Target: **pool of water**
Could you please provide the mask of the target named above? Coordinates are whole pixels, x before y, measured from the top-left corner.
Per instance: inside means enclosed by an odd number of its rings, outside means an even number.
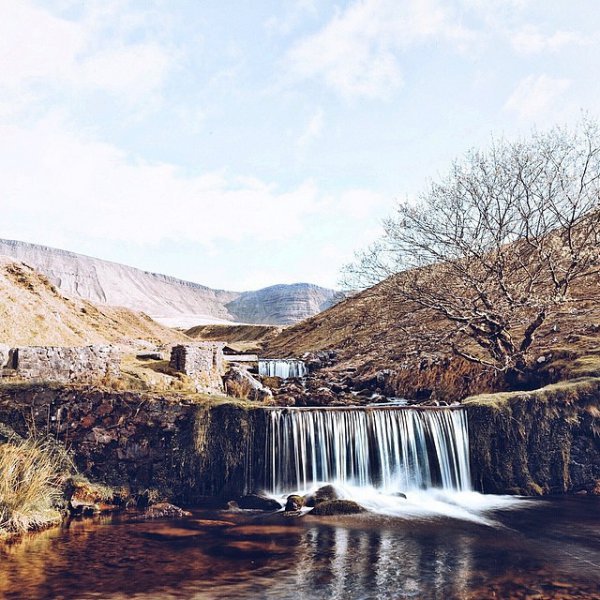
[[[498,598],[600,598],[600,498],[575,497],[528,501],[523,505],[489,504],[484,521],[461,518],[455,514],[382,512],[340,517],[285,517],[281,513],[267,516],[255,512],[194,510],[191,518],[174,521],[137,522],[127,515],[69,522],[62,527],[28,536],[15,544],[0,546],[0,598],[55,599],[181,599],[323,599],[332,600],[408,598],[471,599]]]

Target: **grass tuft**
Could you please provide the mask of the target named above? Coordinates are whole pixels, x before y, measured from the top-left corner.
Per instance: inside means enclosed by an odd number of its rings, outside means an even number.
[[[23,441],[13,441],[0,445],[0,535],[19,533],[34,529],[40,529],[59,522],[61,518],[60,506],[63,499],[63,487],[74,470],[72,461],[66,450],[62,449],[51,440],[36,440],[31,439]]]

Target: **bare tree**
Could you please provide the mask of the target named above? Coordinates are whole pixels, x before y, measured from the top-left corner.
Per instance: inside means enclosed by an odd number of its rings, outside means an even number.
[[[554,310],[582,298],[573,292],[575,283],[587,278],[590,283],[588,293],[598,298],[598,275],[600,263],[600,136],[596,124],[586,120],[574,131],[558,128],[545,133],[534,133],[528,140],[516,142],[493,142],[489,151],[471,151],[464,159],[454,163],[448,176],[434,184],[414,202],[399,202],[395,215],[385,221],[383,237],[346,270],[354,285],[380,283],[387,298],[427,310],[433,315],[444,319],[453,334],[450,338],[453,350],[464,358],[504,370],[525,368],[529,350],[539,329]]]

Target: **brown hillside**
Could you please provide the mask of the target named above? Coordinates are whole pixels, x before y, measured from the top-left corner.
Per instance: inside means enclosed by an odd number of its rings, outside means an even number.
[[[0,257],[0,343],[16,346],[21,345],[77,345],[103,343],[129,345],[140,339],[154,343],[169,343],[189,339],[185,335],[160,325],[144,314],[118,307],[98,306],[88,301],[67,299],[43,276],[28,266],[6,257]]]
[[[470,394],[510,388],[515,385],[492,371],[453,355],[449,346],[443,343],[443,333],[450,325],[428,310],[403,302],[390,304],[380,284],[347,299],[317,315],[285,330],[267,344],[265,355],[272,357],[298,357],[307,352],[336,350],[338,360],[328,371],[352,373],[352,378],[367,381],[386,369],[390,371],[385,380],[385,392],[409,397],[427,396],[433,391],[435,396],[456,399]],[[581,302],[551,316],[537,334],[531,353],[536,360],[530,386],[565,378],[600,374],[600,306],[590,300]],[[590,286],[600,286],[598,278],[584,283],[575,295],[588,294]]]

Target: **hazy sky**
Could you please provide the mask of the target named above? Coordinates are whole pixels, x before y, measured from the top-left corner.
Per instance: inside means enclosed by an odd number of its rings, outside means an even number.
[[[596,117],[600,112],[600,8],[595,0],[368,0],[331,3],[317,0],[229,1],[225,0],[55,1],[0,0],[0,237],[52,245],[228,289],[252,289],[275,283],[308,281],[335,287],[341,265],[376,236],[381,218],[390,212],[396,199],[413,196],[469,147],[485,145],[492,134],[512,137],[533,127],[577,120],[582,108]]]

